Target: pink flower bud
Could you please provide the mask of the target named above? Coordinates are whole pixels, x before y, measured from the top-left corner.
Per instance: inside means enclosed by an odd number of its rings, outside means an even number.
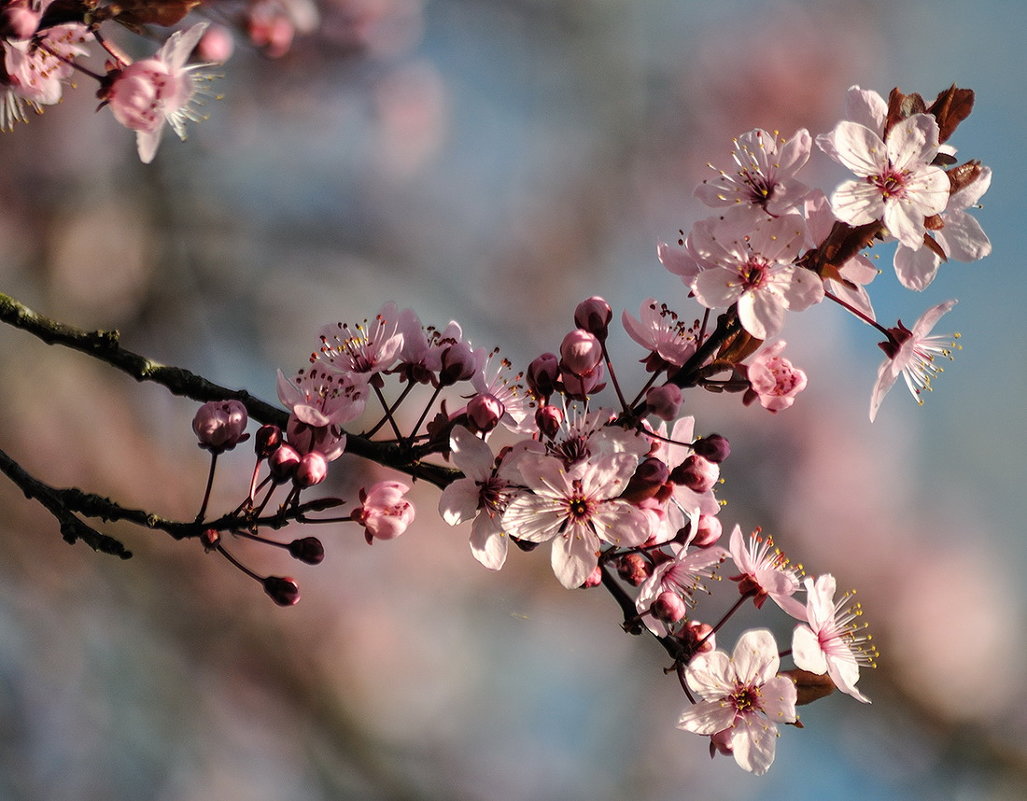
[[[598,586],[602,583],[602,569],[597,565],[585,580],[581,586],[584,589],[592,588]]]
[[[537,397],[547,399],[551,396],[555,389],[555,384],[559,377],[560,371],[558,357],[554,354],[546,352],[532,360],[528,367],[526,374],[526,379],[528,386]]]
[[[259,459],[266,459],[279,448],[283,441],[283,435],[281,429],[276,425],[268,424],[262,426],[256,433],[254,446],[256,454]]]
[[[413,521],[415,516],[415,507],[403,497],[409,491],[409,487],[401,482],[392,480],[384,480],[360,491],[362,505],[353,512],[352,518],[364,526],[368,544],[375,538],[385,540],[393,539],[401,535]]]
[[[461,381],[471,380],[475,372],[477,363],[474,353],[467,343],[461,341],[454,344],[441,353],[441,367],[439,375],[439,386],[449,386]]]
[[[300,599],[298,584],[290,577],[281,577],[269,576],[262,582],[265,593],[279,606],[288,606],[295,605]]]
[[[628,553],[618,559],[616,563],[619,576],[625,581],[637,587],[641,585],[652,573],[652,565],[645,557],[638,553]]]
[[[200,536],[200,540],[206,552],[209,552],[215,548],[220,542],[220,533],[215,529],[205,529]]]
[[[202,405],[193,419],[192,426],[201,447],[216,453],[232,449],[237,444],[248,439],[249,435],[245,433],[248,418],[245,406],[237,400],[207,402]]]
[[[691,544],[697,547],[708,547],[714,545],[720,538],[722,534],[722,525],[718,517],[714,515],[700,515],[695,536],[692,540]]]
[[[556,437],[564,418],[563,410],[558,407],[551,405],[540,406],[536,411],[535,416],[535,422],[540,432],[546,437],[552,439]]]
[[[716,646],[714,631],[711,625],[693,619],[685,625],[677,635],[684,642],[687,650],[693,654],[697,653],[712,652]]]
[[[569,398],[576,400],[585,400],[591,394],[601,391],[605,386],[605,374],[604,365],[600,364],[589,374],[582,377],[565,371],[561,373],[561,383],[563,391]]]
[[[692,443],[692,449],[694,453],[703,457],[712,462],[719,464],[726,460],[730,454],[731,450],[729,441],[721,435],[717,434],[712,434],[701,438]]]
[[[31,38],[37,31],[43,12],[30,8],[27,2],[19,2],[15,0],[7,5],[0,13],[0,37],[21,41]]]
[[[719,466],[703,457],[694,454],[689,456],[671,472],[671,481],[678,485],[682,485],[698,493],[708,492],[716,483],[719,478]]]
[[[666,589],[658,595],[651,607],[651,611],[654,617],[667,624],[674,624],[684,618],[687,612],[687,606],[684,600],[678,594]]]
[[[561,367],[565,375],[569,373],[579,377],[591,374],[600,363],[602,359],[602,345],[595,335],[583,329],[579,328],[568,333],[564,338],[560,346]]]
[[[594,296],[576,305],[574,320],[576,326],[593,334],[601,341],[605,341],[608,334],[608,327],[613,315],[611,306],[602,298],[598,296]]]
[[[204,33],[197,45],[196,52],[196,58],[201,62],[211,64],[222,64],[229,60],[234,51],[234,43],[231,32],[224,25],[212,24]]]
[[[790,407],[794,402],[795,396],[805,388],[807,383],[807,376],[801,369],[795,368],[788,359],[780,357],[786,343],[782,340],[757,354],[747,367],[746,371],[750,386],[743,397],[743,403],[750,404],[758,398],[762,406],[773,413]]]
[[[300,454],[290,445],[283,443],[268,459],[269,468],[274,481],[280,484],[292,478],[301,459]]]
[[[667,465],[657,457],[648,457],[640,461],[621,496],[623,498],[637,504],[646,499],[655,496],[669,480],[670,471]]]
[[[316,565],[321,563],[324,558],[324,549],[320,540],[315,537],[305,537],[293,541],[289,544],[288,549],[291,556],[307,564]]]
[[[682,401],[681,389],[673,384],[668,383],[663,385],[649,389],[646,395],[646,403],[647,411],[666,421],[671,421],[677,418]]]
[[[471,429],[476,432],[487,433],[493,430],[498,424],[505,412],[505,406],[499,399],[489,393],[474,396],[468,402],[466,410]]]
[[[293,481],[298,487],[303,488],[314,486],[324,481],[327,474],[327,462],[323,454],[318,451],[312,451],[301,456],[293,477]]]

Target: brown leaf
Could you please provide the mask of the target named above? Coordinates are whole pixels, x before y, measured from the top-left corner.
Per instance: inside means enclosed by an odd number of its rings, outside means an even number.
[[[888,112],[884,132],[885,139],[893,126],[914,114],[926,112],[926,106],[921,96],[916,93],[908,95],[902,93],[900,89],[896,87],[889,93]]]
[[[796,686],[797,694],[796,706],[808,704],[827,696],[835,691],[836,686],[828,675],[820,675],[796,668],[789,670],[781,671],[780,675],[790,678]]]
[[[974,91],[969,89],[959,89],[953,83],[951,87],[941,92],[927,111],[935,116],[939,125],[939,141],[943,143],[949,138],[959,124],[970,115],[974,102]]]
[[[981,162],[977,160],[971,160],[947,172],[950,182],[950,194],[953,194],[964,188],[978,179],[982,171]]]
[[[115,6],[118,10],[115,16],[118,21],[130,25],[142,25],[153,24],[165,27],[173,26],[180,21],[194,8],[200,4],[200,0],[120,0]]]
[[[762,340],[755,338],[743,329],[739,329],[721,348],[718,354],[718,360],[734,364],[739,363],[757,350],[762,345]]]

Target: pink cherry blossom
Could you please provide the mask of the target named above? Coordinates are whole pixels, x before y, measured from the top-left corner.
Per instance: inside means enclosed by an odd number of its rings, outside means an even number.
[[[187,61],[209,24],[201,21],[187,30],[174,32],[153,57],[132,63],[113,74],[104,96],[107,104],[117,121],[126,127],[137,132],[137,150],[142,163],[150,163],[156,154],[165,125],[169,124],[182,141],[186,138],[185,121],[199,119],[195,107],[199,86],[209,78],[198,70],[202,65],[186,65]]]
[[[616,453],[580,462],[567,470],[558,458],[528,453],[518,461],[523,485],[528,489],[516,495],[508,504],[502,522],[511,536],[530,542],[542,543],[553,540],[551,559],[554,572],[564,587],[579,588],[596,567],[604,542],[623,548],[642,545],[650,537],[646,516],[631,504],[619,497],[634,471],[638,459],[632,454]]]
[[[461,425],[453,428],[450,440],[453,461],[464,474],[464,478],[458,479],[446,487],[439,500],[439,511],[446,523],[452,526],[473,519],[470,541],[471,553],[483,565],[492,570],[501,570],[507,556],[509,541],[503,526],[503,513],[521,477],[516,467],[516,451],[510,451],[498,462],[487,444]]]
[[[415,519],[415,509],[412,503],[404,498],[410,488],[404,483],[393,480],[385,480],[376,483],[369,488],[360,490],[361,505],[353,513],[353,519],[363,525],[368,543],[374,539],[389,540],[400,536]]]
[[[685,710],[680,717],[677,727],[702,735],[720,735],[723,746],[732,753],[738,766],[757,775],[764,775],[774,762],[778,724],[795,723],[796,687],[789,678],[777,675],[780,664],[777,645],[769,629],[748,630],[740,637],[731,656],[720,650],[696,655],[685,670],[688,686],[703,699]]]
[[[755,607],[760,608],[768,597],[786,612],[797,619],[806,620],[806,607],[793,596],[800,587],[798,571],[774,544],[773,538],[762,535],[758,529],[751,534],[748,543],[744,541],[740,526],[736,525],[731,534],[729,547],[730,555],[740,573],[731,579],[739,582],[739,591],[744,595],[752,595]]]
[[[389,302],[382,306],[372,321],[355,324],[340,322],[323,327],[319,333],[319,338],[322,343],[318,353],[313,356],[338,372],[358,374],[373,385],[381,386],[383,381],[379,374],[389,370],[397,361],[405,340],[399,326],[404,319],[395,303]]]
[[[726,216],[721,225],[693,229],[693,247],[704,267],[691,283],[697,301],[709,308],[723,308],[736,303],[740,322],[747,332],[758,339],[766,339],[778,333],[783,326],[786,311],[800,311],[822,300],[824,295],[823,283],[817,275],[793,264],[805,240],[805,223],[800,215],[790,214],[775,218],[759,218],[744,214]]]
[[[696,351],[696,339],[694,330],[681,321],[677,313],[669,309],[667,305],[658,303],[655,298],[647,298],[641,305],[638,320],[625,310],[622,314],[622,323],[629,336],[637,343],[651,351],[644,361],[648,371],[657,372],[669,366],[681,367]]]
[[[860,665],[873,666],[877,651],[870,643],[870,636],[865,633],[866,624],[857,622],[862,613],[860,603],[849,605],[852,596],[849,592],[835,602],[836,582],[831,574],[823,574],[816,579],[806,578],[807,602],[806,607],[807,623],[796,627],[793,634],[792,654],[796,667],[821,675],[827,673],[838,689],[865,703],[871,703],[856,687]]]
[[[868,293],[865,287],[875,279],[880,272],[864,254],[858,254],[837,268],[837,275],[825,275],[824,280],[825,291],[831,293],[870,320],[877,319]],[[804,207],[804,211],[807,224],[807,245],[811,248],[819,247],[829,236],[836,222],[836,218],[826,195],[821,190],[814,190],[807,197]]]
[[[498,348],[490,352],[482,348],[475,350],[476,363],[475,372],[470,381],[476,393],[483,395],[491,395],[502,405],[503,413],[499,421],[505,428],[518,433],[532,433],[532,406],[531,397],[520,382],[521,374],[509,375],[513,365],[506,359],[499,357]]]
[[[883,399],[901,373],[909,390],[919,405],[923,404],[922,392],[932,390],[932,379],[944,369],[936,362],[937,356],[951,359],[953,350],[959,347],[955,341],[960,335],[930,335],[931,331],[941,317],[957,304],[957,300],[949,300],[927,310],[916,322],[912,330],[907,329],[900,321],[896,327],[889,330],[890,339],[879,344],[888,356],[878,369],[878,376],[872,392],[870,406],[870,421],[874,420]]]
[[[727,558],[729,552],[719,547],[689,550],[681,547],[675,557],[657,565],[651,575],[641,584],[636,601],[636,606],[647,627],[658,636],[664,636],[669,632],[663,620],[651,615],[645,615],[663,592],[672,592],[688,604],[692,604],[694,594],[705,589],[702,581],[713,576],[714,569]]]
[[[25,106],[38,113],[42,111],[42,107],[60,102],[64,85],[74,76],[74,68],[63,59],[72,60],[87,53],[81,44],[94,39],[87,27],[79,23],[67,23],[46,28],[35,42],[31,37],[20,40],[4,39],[0,45],[3,55],[3,62],[0,66],[0,130],[10,131],[16,122],[26,122]],[[25,7],[27,13],[35,13]]]
[[[951,195],[945,210],[940,216],[943,227],[931,230],[930,234],[946,258],[964,262],[972,262],[988,256],[991,251],[991,242],[976,219],[965,211],[977,205],[981,197],[991,185],[991,169],[983,165],[977,178]],[[924,247],[915,250],[899,243],[894,258],[894,266],[900,282],[909,289],[921,291],[932,283],[942,262],[942,257],[930,247]]]
[[[809,132],[802,128],[790,140],[778,139],[776,135],[758,128],[733,139],[736,148],[731,154],[738,168],[731,173],[720,170],[717,177],[708,181],[704,180],[695,190],[695,196],[707,205],[715,207],[742,204],[757,206],[774,216],[790,211],[800,204],[808,190],[806,185],[796,180],[794,176],[808,160],[812,144]]]
[[[947,205],[949,194],[949,179],[942,169],[930,164],[939,151],[939,127],[934,117],[927,114],[915,114],[894,125],[883,142],[878,133],[858,123],[843,120],[828,134],[817,138],[822,149],[857,175],[860,179],[843,182],[832,195],[831,204],[837,218],[855,227],[881,220],[890,234],[912,249],[922,248],[925,229],[924,218],[940,213]]]
[[[743,402],[748,404],[757,399],[764,408],[774,413],[790,407],[794,402],[796,396],[806,387],[807,377],[804,371],[793,366],[791,361],[780,355],[786,346],[785,340],[779,340],[769,347],[759,351],[746,367],[746,373],[751,386],[743,398]]]

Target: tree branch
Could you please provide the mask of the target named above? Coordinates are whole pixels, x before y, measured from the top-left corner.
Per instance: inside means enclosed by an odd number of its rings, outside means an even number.
[[[32,334],[48,344],[59,345],[83,352],[124,372],[140,382],[147,381],[157,383],[176,395],[200,402],[227,400],[236,400],[243,403],[250,417],[259,422],[285,427],[288,419],[286,412],[242,390],[233,390],[214,383],[188,370],[156,362],[121,346],[119,332],[115,330],[86,331],[57,321],[36,312],[10,296],[0,292],[0,321]],[[419,461],[434,452],[427,448],[409,448],[397,443],[380,443],[352,434],[347,434],[347,452],[389,467],[443,488],[463,475],[454,469]]]

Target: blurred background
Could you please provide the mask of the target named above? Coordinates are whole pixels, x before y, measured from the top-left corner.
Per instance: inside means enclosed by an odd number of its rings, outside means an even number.
[[[938,328],[962,333],[963,348],[920,410],[898,386],[872,426],[866,412],[880,354],[873,331],[825,306],[789,318],[783,337],[811,383],[792,409],[775,416],[726,396],[689,397],[699,432],[727,434],[735,450],[724,468],[725,525],[763,526],[794,559],[857,590],[881,650],[880,667],[860,678],[872,707],[838,695],[801,710],[806,729],[783,731],[770,775],[755,779],[673,726],[685,701],[658,645],[620,632],[616,608],[605,594],[561,590],[544,551],[514,554],[498,576],[470,558],[466,527],[452,530],[433,519],[438,492],[418,486],[419,521],[402,539],[367,547],[355,525],[320,531],[329,555],[316,569],[241,542],[235,550],[260,572],[295,575],[305,595],[294,609],[275,608],[255,584],[198,545],[111,525],[136,555],[127,563],[62,543],[53,518],[0,481],[0,800],[612,799],[1013,801],[1027,789],[1025,464],[1024,283],[1012,244],[1023,226],[1013,196],[1024,183],[1023,6],[1016,1],[618,2],[611,0],[323,0],[320,27],[273,60],[240,41],[188,143],[167,135],[152,166],[138,164],[133,137],[96,106],[89,80],[42,116],[0,138],[0,286],[35,309],[83,328],[120,328],[126,347],[273,400],[275,371],[302,368],[321,324],[365,319],[391,299],[439,327],[456,318],[475,345],[498,346],[518,366],[559,345],[577,301],[596,293],[633,314],[650,295],[691,316],[683,285],[658,264],[655,246],[708,213],[691,196],[708,163],[728,165],[731,137],[752,128],[827,132],[841,115],[847,86],[934,94],[953,83],[976,90],[977,107],[952,144],[994,168],[994,185],[975,214],[995,244],[991,258],[971,265],[950,262],[921,297],[898,287],[885,246],[872,294],[881,321],[911,324],[926,308],[953,296],[961,301]],[[12,328],[0,329],[0,447],[49,484],[80,487],[177,519],[193,518],[208,468],[189,427],[196,406]],[[251,464],[245,447],[221,460],[212,510],[229,510],[245,492]],[[804,178],[829,190],[844,173],[816,153]],[[366,469],[347,461],[329,491],[353,499]],[[737,616],[721,645],[728,648],[745,625],[788,622],[767,615]],[[635,350],[619,330],[613,337],[629,383]],[[722,590],[709,601],[711,617],[732,600]],[[228,20],[233,8],[218,3],[208,14]]]

